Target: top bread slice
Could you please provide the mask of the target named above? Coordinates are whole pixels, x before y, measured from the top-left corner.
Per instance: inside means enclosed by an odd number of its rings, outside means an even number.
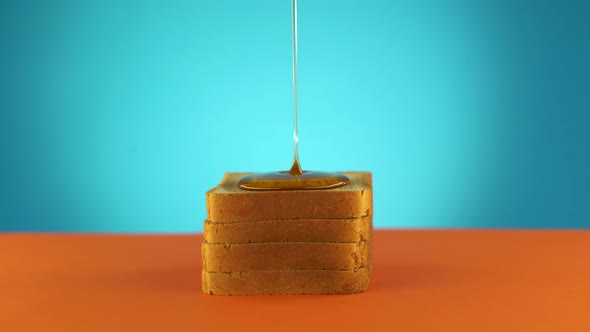
[[[226,173],[220,184],[206,193],[207,219],[211,222],[229,223],[289,219],[351,219],[372,216],[372,178],[370,172],[340,172],[350,179],[350,184],[339,188],[322,190],[251,191],[240,189],[237,184],[240,178],[252,173]]]

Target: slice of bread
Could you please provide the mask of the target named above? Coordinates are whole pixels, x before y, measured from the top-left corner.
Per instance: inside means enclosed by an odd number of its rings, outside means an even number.
[[[247,222],[227,223],[213,222],[206,220],[204,224],[204,240],[209,243],[248,243],[271,242],[356,242],[369,238],[372,228],[372,215],[360,218],[352,219],[305,219],[271,220]]]
[[[366,267],[346,270],[294,270],[272,271],[224,272],[209,272],[202,270],[202,290],[204,294],[219,295],[310,295],[333,294],[350,294],[362,292],[369,288],[370,272]]]
[[[204,241],[202,247],[203,268],[209,272],[261,271],[281,270],[323,269],[344,270],[370,266],[370,256],[367,241],[363,240],[355,243],[328,243],[306,242],[284,242],[237,244],[211,244]]]
[[[228,223],[270,220],[295,219],[354,219],[372,215],[372,183],[371,172],[341,172],[350,179],[350,184],[343,187],[326,190],[297,190],[275,191],[249,191],[240,189],[237,184],[240,178],[251,173],[226,173],[220,184],[206,193],[207,219],[213,223],[217,222]]]

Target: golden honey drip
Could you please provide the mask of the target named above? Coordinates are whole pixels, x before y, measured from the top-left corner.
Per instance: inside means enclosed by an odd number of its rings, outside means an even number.
[[[332,189],[344,186],[349,184],[349,178],[339,173],[308,171],[303,171],[300,164],[298,152],[298,135],[297,79],[297,0],[292,0],[292,24],[293,62],[292,73],[293,77],[294,127],[293,135],[294,143],[294,161],[290,171],[283,171],[267,173],[257,173],[246,176],[240,179],[238,183],[239,188],[247,190],[269,191],[288,190],[309,190]]]

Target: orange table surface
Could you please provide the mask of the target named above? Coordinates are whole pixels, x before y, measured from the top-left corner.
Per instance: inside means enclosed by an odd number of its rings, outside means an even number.
[[[374,233],[374,270],[369,291],[361,294],[337,296],[252,296],[228,297],[203,295],[200,290],[201,278],[200,235],[88,235],[0,234],[0,331],[9,331],[241,331],[245,330],[300,331],[374,331],[590,331],[590,231],[467,231],[455,230],[433,231],[380,231]]]

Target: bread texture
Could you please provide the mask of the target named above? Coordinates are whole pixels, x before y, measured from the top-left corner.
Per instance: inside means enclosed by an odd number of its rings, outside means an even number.
[[[216,187],[206,193],[207,219],[211,222],[223,222],[227,223],[249,221],[297,219],[351,219],[364,217],[372,214],[372,181],[371,174],[367,172],[341,172],[350,179],[350,184],[343,187],[326,190],[297,190],[275,191],[249,191],[240,189],[237,184],[240,178],[251,173],[226,173],[221,183]]]
[[[303,270],[269,271],[221,272],[202,272],[202,290],[204,294],[219,295],[288,295],[337,294],[352,294],[362,292],[368,289],[370,280],[370,270],[366,268],[345,270]]]
[[[209,243],[248,243],[273,242],[358,242],[369,238],[372,228],[372,215],[354,219],[302,219],[270,220],[247,222],[227,223],[213,222],[206,220],[204,224],[204,240]]]

